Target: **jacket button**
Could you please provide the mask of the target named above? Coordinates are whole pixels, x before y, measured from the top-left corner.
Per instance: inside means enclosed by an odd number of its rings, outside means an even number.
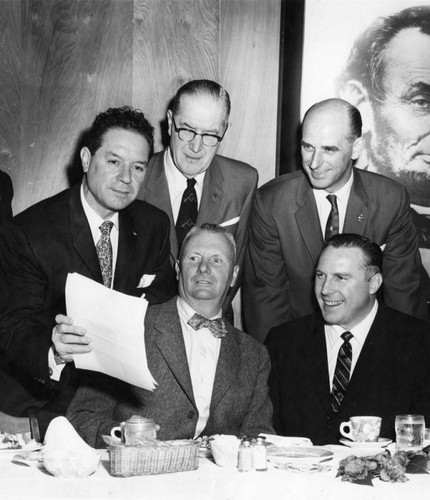
[[[187,415],[188,419],[190,419],[190,420],[194,418],[195,414],[195,412],[194,411],[190,411]]]

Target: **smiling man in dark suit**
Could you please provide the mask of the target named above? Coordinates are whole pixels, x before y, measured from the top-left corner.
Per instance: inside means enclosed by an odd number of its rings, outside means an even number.
[[[206,224],[190,231],[184,240],[177,269],[179,284],[179,296],[166,303],[148,308],[145,323],[145,343],[148,366],[158,385],[152,393],[101,374],[91,375],[78,391],[68,410],[67,416],[84,439],[92,446],[103,446],[102,434],[109,434],[112,428],[135,414],[154,419],[160,427],[158,439],[178,439],[217,434],[256,435],[261,432],[272,433],[272,406],[269,398],[267,381],[270,370],[270,363],[266,348],[247,335],[231,326],[222,316],[222,305],[226,294],[237,278],[238,268],[235,264],[236,250],[233,237],[223,229],[213,225]]]
[[[0,387],[0,410],[18,417],[26,415],[31,408],[37,415],[43,431],[52,416],[64,414],[78,382],[78,374],[73,365],[73,354],[90,350],[89,340],[83,330],[73,325],[71,318],[65,317],[65,284],[68,273],[76,272],[124,293],[139,296],[144,292],[149,303],[158,303],[171,298],[174,293],[174,278],[169,261],[169,222],[167,216],[158,209],[142,201],[135,201],[144,177],[153,143],[153,129],[141,112],[128,107],[110,109],[98,115],[86,136],[80,153],[84,176],[83,183],[36,204],[14,218],[11,224],[5,226],[0,235],[0,282],[5,289],[0,306],[0,345],[2,376],[10,379]]]
[[[272,361],[272,371],[269,384],[274,408],[274,427],[279,434],[309,437],[317,445],[339,442],[339,424],[353,416],[372,415],[382,417],[381,437],[395,439],[394,419],[397,414],[421,413],[430,422],[430,335],[429,324],[378,303],[375,295],[382,283],[382,252],[380,247],[363,236],[345,233],[332,237],[320,256],[315,272],[315,293],[321,312],[288,322],[272,329],[266,341]]]
[[[248,235],[249,218],[258,180],[258,172],[250,165],[216,154],[227,131],[230,111],[230,98],[228,92],[217,83],[209,80],[193,80],[182,86],[177,92],[167,113],[168,128],[170,143],[168,148],[152,157],[139,197],[158,207],[168,214],[170,221],[170,241],[173,264],[178,257],[181,241],[194,224],[212,223],[221,225],[234,236],[237,247],[237,262],[241,273]],[[225,301],[224,310],[228,307],[241,282],[240,275],[236,285],[230,289]]]
[[[270,328],[288,320],[304,316],[318,309],[313,293],[313,272],[325,241],[333,234],[347,232],[360,234],[377,243],[384,252],[383,285],[382,294],[385,304],[415,317],[427,319],[427,311],[422,280],[423,272],[418,247],[417,231],[413,223],[406,189],[394,181],[383,176],[358,169],[353,166],[363,148],[361,115],[355,107],[342,99],[328,99],[312,106],[307,112],[303,121],[301,147],[303,170],[281,176],[258,189],[252,214],[243,288],[246,331],[263,342]]]

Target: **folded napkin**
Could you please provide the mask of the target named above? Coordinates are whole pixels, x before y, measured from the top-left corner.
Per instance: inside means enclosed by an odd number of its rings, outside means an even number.
[[[313,445],[312,441],[308,438],[300,437],[291,437],[283,436],[268,434],[261,434],[259,435],[265,437],[268,444],[272,444],[278,447],[308,447]]]

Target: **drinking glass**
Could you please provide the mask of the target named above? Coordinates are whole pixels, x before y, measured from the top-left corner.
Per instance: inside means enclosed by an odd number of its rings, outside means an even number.
[[[422,450],[424,438],[425,424],[424,416],[420,415],[398,415],[395,420],[396,442],[398,451],[412,451],[414,452]]]

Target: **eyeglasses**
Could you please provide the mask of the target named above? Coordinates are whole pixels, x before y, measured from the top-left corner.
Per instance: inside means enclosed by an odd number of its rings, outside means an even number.
[[[215,147],[218,143],[222,141],[228,127],[228,124],[222,136],[220,136],[213,134],[205,133],[201,134],[196,132],[193,130],[186,128],[178,128],[172,115],[172,120],[175,130],[178,134],[179,139],[186,142],[192,142],[196,136],[200,136],[202,139],[202,143],[206,146],[211,147]]]

